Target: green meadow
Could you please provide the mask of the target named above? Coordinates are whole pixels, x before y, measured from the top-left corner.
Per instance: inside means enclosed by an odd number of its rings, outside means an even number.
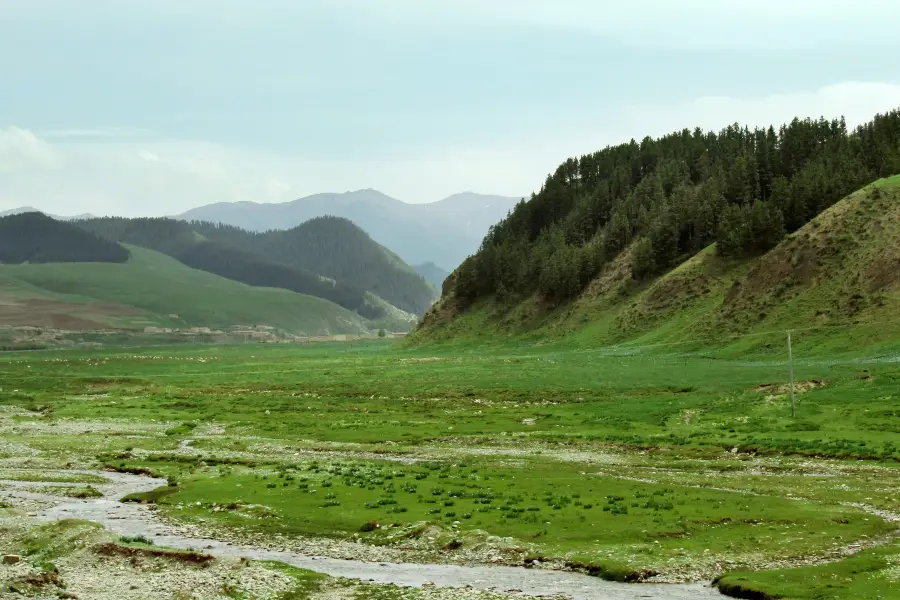
[[[359,541],[366,546],[408,553],[411,559],[518,564],[547,563],[624,581],[720,580],[723,591],[742,597],[822,598],[822,591],[801,585],[810,572],[835,579],[840,598],[897,597],[899,548],[895,542],[900,484],[900,363],[889,347],[837,351],[814,333],[795,333],[796,418],[792,418],[783,333],[775,332],[765,350],[750,354],[731,348],[689,353],[677,345],[592,348],[518,343],[412,347],[383,342],[16,353],[0,355],[0,385],[6,412],[0,456],[10,459],[27,447],[54,464],[148,471],[168,479],[165,487],[127,500],[152,503],[160,516],[236,537]],[[44,471],[32,481],[52,481]]]

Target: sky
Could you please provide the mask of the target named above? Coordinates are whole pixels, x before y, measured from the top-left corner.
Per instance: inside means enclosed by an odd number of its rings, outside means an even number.
[[[539,188],[546,175],[567,158],[630,140],[696,126],[716,130],[729,124],[776,125],[796,117],[845,116],[852,126],[900,105],[900,36],[896,35],[900,4],[894,0],[619,0],[0,0],[0,210],[26,205],[57,214],[167,215],[214,202],[284,202],[315,193],[373,188],[408,202],[432,202],[462,190],[522,197]]]

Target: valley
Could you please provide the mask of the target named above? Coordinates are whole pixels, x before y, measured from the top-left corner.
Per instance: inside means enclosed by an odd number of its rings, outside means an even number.
[[[521,569],[523,579],[536,569],[590,574],[573,598],[616,598],[601,580],[628,582],[624,593],[657,597],[649,583],[661,584],[658,598],[677,598],[678,584],[718,585],[719,591],[743,598],[751,590],[766,597],[817,598],[819,588],[807,586],[811,573],[842,598],[892,597],[900,561],[896,419],[896,353],[822,352],[819,334],[809,332],[795,337],[798,417],[791,419],[784,351],[734,354],[741,341],[699,353],[658,346],[592,349],[514,344],[411,347],[397,342],[361,342],[296,346],[208,346],[139,350],[103,350],[5,354],[0,361],[3,392],[0,457],[4,519],[44,532],[37,516],[65,499],[65,480],[96,489],[128,472],[138,487],[112,493],[147,516],[147,528],[123,531],[118,519],[101,521],[120,537],[170,526],[184,541],[163,536],[153,548],[255,548],[281,558],[315,556],[374,565],[354,575],[305,559],[302,568],[334,575],[312,586],[337,597],[415,597],[454,582],[437,578],[394,576],[390,564],[502,565]],[[522,588],[511,573],[509,588],[490,591],[472,577],[467,598]],[[349,581],[380,568],[376,596]],[[428,581],[437,587],[391,588],[388,583],[420,586]],[[112,540],[125,548],[146,548],[146,544]],[[70,505],[72,518],[94,519]],[[767,340],[783,347],[780,332]],[[269,568],[252,560],[247,568]]]
[[[881,0],[810,2],[583,2],[218,1],[82,2],[1,0],[0,189],[0,600],[900,600],[900,70],[900,3]]]

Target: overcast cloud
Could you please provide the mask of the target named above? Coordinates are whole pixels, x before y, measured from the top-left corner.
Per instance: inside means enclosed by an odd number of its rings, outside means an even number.
[[[0,0],[0,210],[28,204],[54,213],[171,214],[214,201],[282,202],[312,193],[371,187],[410,202],[432,201],[463,190],[512,195],[530,193],[564,158],[630,139],[687,127],[718,128],[735,121],[756,125],[785,122],[794,116],[845,116],[852,125],[900,105],[898,3],[885,0],[682,1],[636,0],[615,3],[580,0],[537,1],[288,0]]]

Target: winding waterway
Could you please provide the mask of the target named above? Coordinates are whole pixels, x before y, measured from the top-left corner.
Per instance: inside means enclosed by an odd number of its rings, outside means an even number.
[[[128,536],[144,535],[160,546],[182,549],[197,549],[217,557],[243,557],[260,560],[273,560],[332,576],[403,586],[421,587],[427,583],[440,587],[469,587],[480,590],[519,591],[528,596],[566,595],[575,600],[699,600],[723,597],[714,589],[702,584],[623,584],[610,582],[578,573],[504,566],[476,566],[372,562],[336,559],[234,544],[217,540],[183,536],[174,528],[159,521],[146,506],[120,503],[118,499],[130,493],[149,491],[166,484],[164,480],[134,475],[99,471],[77,471],[81,473],[99,475],[110,480],[110,484],[94,485],[104,493],[103,499],[79,500],[29,492],[20,488],[36,486],[33,482],[1,482],[8,488],[4,495],[54,502],[54,506],[37,515],[39,519],[50,521],[71,518],[94,522],[102,525],[117,535]]]

